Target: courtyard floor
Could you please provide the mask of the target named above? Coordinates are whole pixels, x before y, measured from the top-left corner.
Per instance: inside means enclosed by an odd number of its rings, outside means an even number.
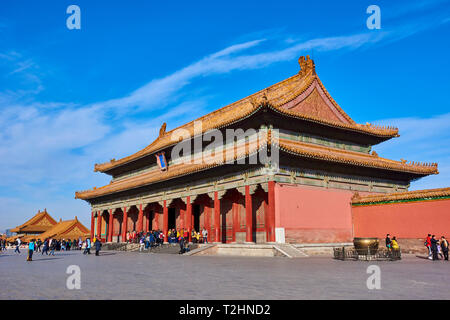
[[[431,261],[414,256],[405,256],[402,261],[389,262],[337,261],[329,257],[314,257],[295,259],[279,257],[268,258],[258,257],[196,256],[182,256],[171,254],[154,254],[127,252],[104,251],[97,257],[93,254],[85,256],[79,251],[59,252],[53,257],[35,254],[32,262],[26,262],[26,250],[17,256],[12,249],[0,254],[0,299],[186,299],[450,299],[450,263],[446,261]],[[381,272],[381,289],[368,289],[366,282],[368,278],[367,267],[374,264],[379,265]],[[69,276],[66,272],[69,265],[78,265],[81,273],[81,288],[70,290],[65,286]]]

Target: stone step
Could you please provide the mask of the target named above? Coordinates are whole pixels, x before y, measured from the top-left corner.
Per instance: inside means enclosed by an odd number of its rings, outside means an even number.
[[[150,253],[169,254],[177,254],[180,252],[180,248],[179,244],[164,244],[159,246],[158,246],[147,249],[142,251],[144,253]],[[198,244],[189,244],[190,250],[194,250],[198,248]],[[139,251],[139,248],[136,250]]]
[[[274,249],[275,249],[281,253],[285,256],[289,258],[301,258],[308,257],[308,255],[306,253],[290,244],[278,244],[274,245]]]
[[[183,255],[188,256],[198,254],[198,253],[213,247],[216,245],[214,244],[199,244],[197,248],[193,249],[190,251],[183,254]]]

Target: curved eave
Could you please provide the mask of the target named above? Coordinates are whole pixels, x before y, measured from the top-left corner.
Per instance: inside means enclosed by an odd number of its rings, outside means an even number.
[[[361,167],[366,167],[391,171],[396,172],[403,172],[419,176],[424,176],[434,174],[438,174],[437,164],[432,166],[425,165],[421,166],[408,164],[388,159],[368,155],[365,157],[361,154],[354,152],[346,151],[342,151],[340,156],[332,153],[338,151],[335,149],[323,147],[315,147],[318,151],[315,152],[301,149],[301,145],[296,147],[285,144],[281,142],[277,145],[282,151],[299,156],[324,161],[344,164]],[[355,156],[361,158],[359,159],[351,158]]]
[[[122,180],[114,185],[114,183],[99,188],[95,188],[92,190],[81,191],[75,193],[75,199],[88,200],[125,191],[143,187],[162,182],[182,177],[215,168],[226,164],[226,158],[221,161],[217,161],[210,164],[194,164],[185,166],[180,168],[168,168],[168,171],[161,173],[161,176],[147,178],[145,173],[140,176]],[[253,155],[267,147],[266,142],[261,142],[258,147],[247,151],[247,145],[245,148],[245,153],[240,155],[235,155],[233,162]]]

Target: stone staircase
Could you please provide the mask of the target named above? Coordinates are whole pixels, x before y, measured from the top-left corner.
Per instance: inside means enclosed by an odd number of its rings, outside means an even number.
[[[146,250],[141,251],[141,253],[149,253],[168,254],[178,254],[180,250],[180,248],[179,244],[163,244],[163,245],[155,247],[150,248]],[[190,250],[194,250],[198,248],[198,244],[189,244]],[[138,247],[137,252],[139,249]]]
[[[121,243],[109,242],[111,243],[106,243],[102,244],[102,250],[117,250],[124,251],[124,247],[126,247],[126,243]]]
[[[277,244],[273,245],[274,249],[281,253],[283,255],[289,258],[304,258],[309,256],[306,253],[290,244]]]
[[[180,250],[179,244],[165,244],[147,249],[143,249],[145,250],[139,252],[140,244],[136,243],[105,243],[102,247],[103,250],[127,251],[131,252],[150,253],[176,254],[178,254]],[[191,251],[196,250],[199,245],[190,243],[189,246]]]
[[[191,249],[190,251],[183,254],[183,255],[188,256],[197,254],[201,252],[209,249],[215,246],[215,244],[211,244],[207,243],[209,244],[200,244],[195,248],[191,247]]]

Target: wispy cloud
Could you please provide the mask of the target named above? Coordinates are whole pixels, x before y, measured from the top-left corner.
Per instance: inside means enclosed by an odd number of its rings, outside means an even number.
[[[450,113],[439,115],[428,118],[405,118],[387,119],[374,122],[385,125],[393,125],[398,127],[400,131],[400,138],[393,139],[383,143],[375,148],[381,156],[399,160],[403,158],[409,161],[432,162],[437,162],[438,166],[439,174],[424,178],[412,183],[411,189],[418,189],[442,187],[448,187],[450,179],[450,155],[449,151],[450,143]]]
[[[16,96],[34,95],[40,92],[44,89],[40,76],[39,66],[31,58],[25,59],[19,52],[12,50],[4,53],[0,53],[0,71],[9,70],[8,72],[2,72],[4,77],[9,80],[19,79],[23,84],[22,88],[15,91]],[[6,90],[14,90],[13,88],[9,88]],[[24,86],[27,89],[23,89]]]

